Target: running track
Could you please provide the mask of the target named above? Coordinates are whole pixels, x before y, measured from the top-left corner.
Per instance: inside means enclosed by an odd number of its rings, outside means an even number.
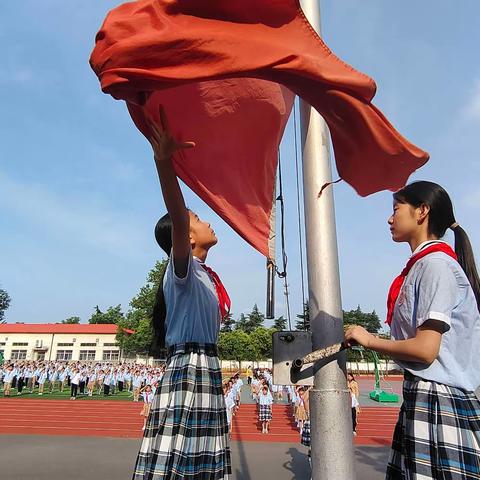
[[[17,399],[4,399],[0,400],[0,434],[24,434],[132,438],[141,438],[143,420],[140,414],[142,403],[103,400],[88,401]],[[286,405],[274,405],[272,425],[270,435],[262,435],[261,428],[257,423],[254,405],[243,404],[235,418],[232,439],[236,441],[299,442],[299,435],[293,426]],[[390,445],[394,427],[398,414],[398,407],[363,407],[359,419],[355,444],[360,445]]]

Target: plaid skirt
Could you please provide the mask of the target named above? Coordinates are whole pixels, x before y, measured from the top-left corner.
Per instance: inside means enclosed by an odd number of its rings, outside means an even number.
[[[133,475],[133,480],[178,480],[182,479],[209,480],[228,480],[231,469],[230,451],[227,419],[222,386],[222,378],[215,344],[204,345],[192,343],[170,347],[165,373],[156,391]]]
[[[429,381],[407,374],[403,386],[403,401],[394,434],[390,459],[386,474],[386,480],[476,480],[480,479],[480,403],[474,393]]]
[[[301,435],[301,444],[305,446],[310,447],[311,443],[310,422],[309,420],[306,420],[303,425],[303,427]]]
[[[267,422],[272,420],[272,413],[271,406],[269,405],[259,405],[259,421],[262,422]]]

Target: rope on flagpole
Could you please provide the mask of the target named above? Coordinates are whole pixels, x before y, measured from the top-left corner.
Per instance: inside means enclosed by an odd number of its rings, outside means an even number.
[[[288,258],[286,253],[285,238],[285,215],[284,208],[283,185],[281,159],[280,148],[278,151],[279,193],[276,200],[280,202],[281,222],[281,238],[282,260],[283,271],[279,271],[278,267],[275,265],[277,275],[284,280],[284,290],[286,306],[287,317],[289,328],[292,331],[289,296],[289,292],[287,278],[287,268]]]
[[[294,103],[294,109],[293,113],[294,121],[294,135],[295,157],[296,183],[297,205],[298,232],[299,238],[300,267],[301,275],[302,308],[304,317],[305,318],[306,314],[305,301],[306,303],[305,290],[304,271],[303,248],[303,239],[301,221],[302,216],[301,213],[300,188],[299,177],[300,174],[298,152],[299,150],[297,132],[297,111],[299,98],[297,97]]]

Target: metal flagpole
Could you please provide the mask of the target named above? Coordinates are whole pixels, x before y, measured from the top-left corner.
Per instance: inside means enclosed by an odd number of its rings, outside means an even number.
[[[334,205],[332,187],[327,188],[319,195],[323,185],[332,181],[329,145],[329,134],[326,124],[320,115],[302,100],[300,106],[302,141],[307,264],[308,272],[309,305],[313,350],[343,341],[343,326]],[[314,386],[309,395],[311,424],[312,480],[351,480],[355,478],[352,434],[351,401],[346,381],[346,370],[345,353],[339,353],[334,362],[330,359],[318,362],[315,367]],[[319,0],[301,0],[302,9],[314,29],[320,34],[320,9]]]

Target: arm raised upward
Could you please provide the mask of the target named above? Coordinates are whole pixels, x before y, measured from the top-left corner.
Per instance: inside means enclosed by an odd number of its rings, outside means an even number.
[[[151,132],[149,139],[154,152],[154,157],[159,177],[162,193],[166,207],[172,222],[172,250],[175,273],[178,277],[183,278],[187,274],[188,261],[191,249],[190,238],[190,216],[183,197],[173,165],[173,154],[177,151],[184,149],[192,148],[196,145],[192,142],[178,142],[172,137],[164,109],[160,106],[160,112],[161,126],[157,125],[153,121],[149,121]]]

